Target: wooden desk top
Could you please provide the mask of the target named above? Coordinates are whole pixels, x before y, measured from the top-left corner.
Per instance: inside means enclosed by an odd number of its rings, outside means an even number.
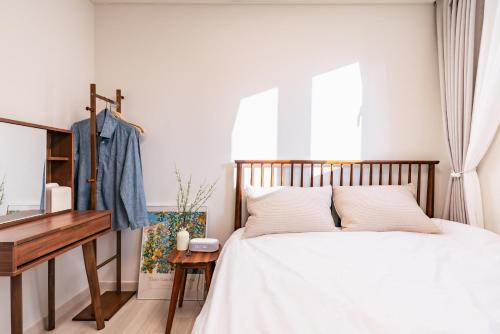
[[[15,276],[38,265],[54,258],[74,248],[87,243],[112,230],[110,211],[69,211],[47,216],[42,216],[30,221],[21,222],[8,226],[0,226],[0,276]]]
[[[71,211],[71,212],[55,215],[16,225],[10,226],[0,229],[0,243],[11,243],[15,245],[27,242],[36,238],[39,238],[45,235],[64,230],[69,229],[92,220],[100,218],[109,214],[109,211]]]
[[[192,256],[186,256],[184,251],[179,251],[175,249],[169,254],[168,258],[168,262],[172,264],[191,265],[196,265],[205,264],[217,261],[222,246],[220,245],[218,250],[215,252],[192,252]]]

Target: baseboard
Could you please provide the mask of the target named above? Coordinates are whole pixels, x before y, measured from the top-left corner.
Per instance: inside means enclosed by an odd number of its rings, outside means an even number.
[[[57,329],[57,324],[63,321],[69,320],[84,308],[90,303],[90,296],[87,287],[65,303],[56,308],[56,327]],[[23,332],[26,334],[38,334],[47,333],[45,329],[47,321],[45,316]],[[127,291],[137,291],[138,282],[134,281],[128,281],[126,282],[122,282],[122,290]],[[107,291],[116,289],[116,282],[100,282],[101,293]]]
[[[72,298],[65,303],[56,308],[56,328],[58,322],[63,321],[80,311],[80,309],[87,305],[90,301],[90,295],[88,289],[84,289]],[[38,321],[26,330],[23,332],[26,334],[37,334],[46,333],[47,316]]]

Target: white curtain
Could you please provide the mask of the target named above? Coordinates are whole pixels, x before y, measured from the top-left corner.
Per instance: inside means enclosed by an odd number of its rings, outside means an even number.
[[[437,0],[437,28],[442,114],[448,150],[452,168],[445,206],[443,218],[466,223],[468,219],[464,191],[464,181],[462,177],[465,166],[465,161],[470,137],[473,106],[474,78],[477,45],[476,26],[476,0]]]
[[[471,225],[484,227],[482,201],[480,185],[476,169],[494,139],[500,123],[500,6],[498,0],[485,0],[484,19],[475,89],[470,136],[463,172],[463,180],[468,220]]]

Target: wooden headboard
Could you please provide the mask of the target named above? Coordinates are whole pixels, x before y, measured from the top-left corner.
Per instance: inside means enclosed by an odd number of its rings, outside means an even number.
[[[429,217],[434,217],[434,196],[435,166],[440,161],[412,160],[236,160],[236,193],[234,226],[236,230],[242,226],[243,210],[243,190],[246,185],[259,186],[297,186],[304,187],[334,185],[368,185],[399,184],[416,183],[417,191],[417,201]],[[421,195],[425,189],[425,196]]]

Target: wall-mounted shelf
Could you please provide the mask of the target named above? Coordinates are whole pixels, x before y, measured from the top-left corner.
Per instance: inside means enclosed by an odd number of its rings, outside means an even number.
[[[67,162],[72,160],[73,154],[72,139],[71,132],[58,132],[47,130],[47,176],[48,182],[56,182],[63,186],[72,186],[73,181],[72,178],[72,164],[67,166],[58,164],[60,162]],[[58,165],[52,166],[51,164],[55,163]],[[50,167],[55,167],[55,170],[54,170]]]
[[[46,170],[46,183],[56,183],[60,185],[73,188],[73,144],[71,131],[66,130],[60,131],[49,129],[47,131],[47,147]],[[73,202],[73,193],[72,195],[72,204]]]

